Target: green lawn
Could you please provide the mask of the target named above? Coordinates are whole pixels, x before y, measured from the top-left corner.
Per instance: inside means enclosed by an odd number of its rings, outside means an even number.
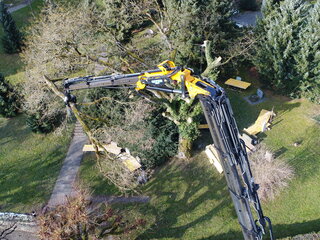
[[[14,83],[22,81],[24,77],[22,70],[22,63],[20,59],[18,54],[4,54],[2,45],[0,42],[0,73],[4,74],[4,75],[9,77]],[[42,0],[34,0],[31,5],[23,8],[11,14],[12,15],[17,25],[22,32],[24,32],[24,30],[28,25],[32,16],[36,15],[39,11],[41,6],[42,6],[43,2]],[[0,39],[3,35],[3,30],[0,26]]]
[[[210,239],[214,240],[227,239],[242,239],[241,234],[225,182],[224,178],[218,174],[208,163],[206,156],[202,153],[196,154],[194,159],[187,163],[175,160],[163,167],[145,187],[145,193],[153,197],[151,203],[145,206],[131,206],[149,218],[151,226],[137,239]],[[282,98],[268,96],[269,101],[255,106],[250,106],[235,93],[230,94],[236,117],[241,127],[247,126],[255,120],[261,108],[270,109],[273,105],[278,115],[275,121],[275,126],[263,136],[263,141],[289,163],[295,169],[296,175],[289,188],[283,191],[281,195],[272,202],[263,203],[264,214],[271,218],[273,222],[275,235],[277,239],[320,230],[320,207],[318,203],[320,196],[320,152],[319,145],[320,127],[310,118],[317,107],[305,101],[294,101],[282,102]],[[292,146],[295,141],[302,141],[301,146],[297,147]],[[207,133],[202,137],[210,137]]]
[[[32,133],[26,125],[26,120],[24,115],[9,119],[0,118],[0,184],[1,188],[0,195],[0,211],[10,211],[25,212],[37,209],[44,205],[50,196],[68,147],[71,135],[70,129],[66,131],[63,136],[58,136],[54,134],[38,134]],[[18,54],[11,55],[3,53],[3,49],[0,43],[0,70],[13,85],[24,80],[24,75],[23,66]],[[13,13],[13,16],[19,28],[23,31],[27,27],[32,16],[38,13],[43,0],[35,0],[32,4]],[[0,39],[3,34],[2,28],[0,28]]]
[[[40,134],[32,133],[25,123],[26,119],[23,115],[10,119],[0,118],[0,184],[1,188],[0,195],[0,211],[9,211],[26,212],[42,207],[49,198],[60,169],[63,160],[67,151],[71,134],[70,130],[66,131],[63,136],[58,136],[54,134]]]
[[[228,89],[228,94],[231,100],[236,119],[241,130],[254,122],[262,109],[274,109],[277,114],[271,131],[263,133],[259,136],[265,144],[275,152],[277,156],[288,162],[295,170],[295,176],[288,187],[274,201],[262,203],[265,215],[272,219],[275,235],[279,239],[320,230],[320,204],[318,204],[320,196],[320,149],[318,145],[320,141],[320,125],[313,118],[319,114],[320,107],[305,100],[291,100],[281,96],[277,96],[266,91],[266,101],[256,105],[250,105],[242,98],[256,91],[257,83],[245,74],[246,80],[251,82],[255,85],[247,92],[235,92]],[[157,171],[152,180],[143,187],[143,194],[152,196],[151,204],[123,206],[121,208],[133,210],[145,216],[148,221],[149,227],[136,238],[141,239],[210,239],[214,240],[227,239],[243,239],[240,229],[226,185],[224,177],[218,174],[210,164],[201,149],[197,149],[201,143],[209,144],[211,140],[208,132],[204,131],[200,139],[196,141],[194,158],[187,162],[175,159]],[[298,141],[302,144],[298,147],[294,147],[293,143]]]
[[[119,191],[114,185],[110,183],[102,176],[97,167],[94,153],[85,153],[81,165],[79,179],[80,179],[83,186],[87,187],[91,190],[93,195],[120,195]]]
[[[274,121],[272,130],[259,135],[263,142],[275,152],[277,156],[288,162],[295,170],[295,176],[288,187],[274,201],[262,203],[265,215],[272,219],[275,235],[279,239],[320,230],[320,206],[319,202],[320,196],[320,149],[318,145],[320,141],[320,125],[313,119],[319,115],[320,107],[305,100],[291,100],[285,97],[274,95],[266,90],[266,101],[256,105],[251,105],[246,102],[243,97],[255,92],[258,84],[246,74],[242,77],[254,84],[248,92],[238,92],[227,90],[229,95],[236,119],[240,129],[250,126],[256,119],[262,109],[272,110],[273,106],[277,116]],[[243,239],[223,175],[219,175],[209,163],[202,149],[197,149],[200,143],[210,144],[211,140],[208,132],[204,131],[200,139],[196,141],[194,158],[187,162],[175,159],[157,171],[152,180],[143,187],[143,194],[152,196],[151,204],[123,206],[121,208],[129,209],[145,216],[148,221],[149,227],[136,238],[139,239],[198,239],[226,240]],[[99,181],[90,186],[99,194],[101,187],[101,182]],[[298,141],[302,142],[300,146],[294,148],[293,144]]]

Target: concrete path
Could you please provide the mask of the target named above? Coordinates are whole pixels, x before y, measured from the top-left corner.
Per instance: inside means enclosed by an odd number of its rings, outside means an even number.
[[[18,5],[13,7],[9,7],[8,10],[10,13],[11,13],[27,6],[31,4],[33,0],[25,0],[24,2]]]
[[[83,155],[83,151],[82,150],[84,145],[87,141],[87,137],[84,133],[80,124],[77,122],[75,127],[73,139],[72,140],[61,170],[50,199],[48,203],[48,207],[53,207],[59,204],[64,204],[67,198],[73,195],[73,188],[82,159]]]
[[[94,196],[91,200],[92,203],[105,203],[110,204],[119,203],[123,204],[134,203],[147,203],[150,201],[150,197],[148,196],[138,196],[126,197],[108,196]]]
[[[73,195],[74,191],[73,187],[76,180],[83,156],[83,152],[82,150],[87,141],[87,137],[84,133],[80,124],[77,121],[74,131],[74,135],[69,148],[67,155],[65,159],[50,199],[47,206],[49,207],[53,207],[57,205],[62,204],[66,202],[67,198]],[[97,196],[93,197],[92,201],[97,203],[99,202],[103,202],[111,204],[114,203],[145,203],[150,201],[148,196],[119,197],[116,196]]]
[[[16,230],[11,234],[10,234],[7,236],[6,237],[7,240],[37,240],[38,238],[36,234],[31,232],[27,232],[18,230]],[[3,229],[0,225],[0,232],[5,229]]]

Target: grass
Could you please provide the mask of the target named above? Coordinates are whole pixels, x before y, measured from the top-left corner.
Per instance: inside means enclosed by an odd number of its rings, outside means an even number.
[[[24,124],[26,120],[24,114],[11,119],[0,118],[0,184],[1,188],[0,195],[0,211],[5,211],[28,212],[40,208],[49,198],[68,147],[71,134],[67,130],[63,136],[58,136],[54,134],[40,134],[32,133],[29,128]]]
[[[320,192],[319,184],[320,180],[320,150],[319,146],[320,127],[313,119],[320,112],[320,107],[303,100],[291,100],[285,97],[275,95],[269,91],[265,91],[266,101],[256,105],[251,105],[242,98],[255,92],[260,84],[245,71],[241,70],[239,75],[245,80],[254,84],[247,91],[237,92],[228,89],[228,93],[239,129],[250,126],[257,118],[261,109],[274,109],[277,115],[271,131],[263,133],[259,136],[267,146],[275,152],[277,157],[282,158],[295,168],[295,176],[288,187],[273,201],[261,203],[265,214],[272,219],[276,239],[285,238],[314,231],[320,231],[320,206],[319,202]],[[142,188],[143,194],[151,196],[151,201],[147,204],[134,204],[117,207],[135,212],[147,219],[148,225],[145,231],[131,238],[147,240],[155,239],[170,240],[176,239],[205,240],[227,240],[242,239],[242,235],[230,196],[223,176],[218,174],[208,162],[203,150],[204,145],[211,143],[210,134],[204,130],[200,139],[196,141],[197,149],[193,158],[188,161],[174,159],[164,166],[157,170],[152,179]],[[113,187],[100,177],[92,158],[87,156],[84,160],[81,170],[80,178],[93,190],[95,195],[108,194],[114,194]],[[160,41],[154,38],[146,39],[143,31],[135,35],[133,41],[140,42],[139,47],[146,49]],[[301,142],[300,146],[294,147],[294,142]],[[225,87],[222,81],[217,82]]]
[[[95,155],[92,153],[86,153],[82,161],[80,171],[79,179],[81,179],[81,183],[85,186],[89,188],[92,192],[93,195],[119,195],[120,193],[118,189],[114,185],[109,183],[101,174],[98,169],[96,164]]]
[[[266,91],[266,101],[256,105],[251,105],[242,98],[255,92],[258,85],[249,75],[244,75],[246,81],[252,82],[253,86],[249,91],[241,92],[228,91],[238,125],[241,130],[254,122],[262,109],[274,109],[277,114],[271,131],[263,133],[259,136],[266,145],[276,153],[276,156],[285,160],[295,169],[295,176],[288,187],[273,201],[262,203],[265,215],[270,217],[272,221],[276,238],[288,238],[300,234],[304,234],[315,231],[320,231],[320,206],[318,202],[320,195],[320,149],[318,145],[320,141],[320,127],[313,119],[319,113],[320,107],[305,100],[291,100],[282,96],[278,96]],[[196,142],[197,149],[193,158],[187,162],[175,159],[157,171],[152,179],[143,188],[143,194],[151,196],[151,203],[143,205],[129,205],[117,207],[136,212],[139,215],[143,215],[149,224],[145,231],[131,238],[142,239],[196,239],[227,240],[242,239],[242,235],[225,182],[224,177],[218,174],[208,162],[203,150],[203,146],[211,142],[209,133],[205,130]],[[298,147],[294,147],[294,142],[302,142]]]
[[[145,187],[145,194],[152,196],[151,204],[144,206],[130,206],[151,219],[150,226],[138,239],[210,239],[215,240],[226,239],[243,239],[231,202],[224,178],[217,173],[207,162],[206,156],[202,152],[196,154],[194,159],[187,163],[176,160],[163,167]],[[272,129],[263,136],[263,141],[282,158],[295,168],[296,174],[289,187],[280,194],[274,201],[263,203],[264,214],[273,220],[275,237],[282,238],[320,230],[320,205],[317,204],[320,194],[319,184],[320,180],[320,151],[318,147],[320,133],[320,129],[309,116],[310,110],[317,107],[305,101],[296,100],[284,102],[279,98],[272,96],[267,96],[270,100],[260,105],[252,106],[248,104],[237,94],[230,93],[232,104],[235,110],[235,114],[240,126],[247,126],[255,120],[261,108],[270,109],[273,105],[278,116]],[[293,143],[298,140],[303,142],[299,147],[294,147]]]
[[[0,118],[0,184],[1,188],[0,197],[0,211],[5,211],[28,212],[42,207],[49,198],[67,150],[71,136],[70,131],[66,131],[64,136],[58,136],[54,134],[38,134],[32,133],[26,125],[26,120],[24,115],[19,116],[11,119]],[[15,84],[23,82],[25,77],[22,69],[23,65],[18,54],[5,54],[0,43],[0,72],[4,74],[9,82]],[[18,27],[24,31],[33,15],[37,14],[43,2],[42,0],[34,0],[31,5],[17,11],[12,14]],[[0,39],[3,34],[2,28],[0,28]]]
[[[14,83],[22,81],[24,77],[22,72],[21,74],[21,69],[23,65],[19,57],[19,54],[5,54],[3,48],[2,44],[0,44],[0,72],[6,76],[10,76]],[[23,8],[19,10],[12,13],[12,15],[18,27],[24,32],[24,29],[30,24],[30,19],[40,11],[40,7],[42,6],[43,2],[42,0],[34,0],[31,5]],[[0,40],[3,35],[3,30],[0,26]]]

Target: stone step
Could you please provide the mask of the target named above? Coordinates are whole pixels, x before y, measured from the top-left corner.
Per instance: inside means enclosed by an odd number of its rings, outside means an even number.
[[[86,137],[86,135],[84,134],[74,134],[74,136],[79,137]]]
[[[85,132],[81,129],[76,129],[78,130],[74,130],[74,132],[78,132],[79,133],[80,132],[82,133]]]

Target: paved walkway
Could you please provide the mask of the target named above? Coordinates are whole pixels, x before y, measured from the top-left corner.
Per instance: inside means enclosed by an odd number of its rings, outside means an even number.
[[[15,230],[15,231],[7,236],[6,237],[7,240],[37,240],[38,238],[35,233],[28,232],[17,230]],[[0,232],[5,229],[3,229],[0,225]]]
[[[25,0],[24,2],[18,5],[13,7],[9,7],[8,10],[10,13],[11,13],[27,6],[31,4],[33,0]]]
[[[77,122],[75,127],[73,139],[72,139],[67,155],[65,159],[50,199],[47,206],[49,207],[53,207],[57,205],[62,204],[66,202],[67,198],[73,195],[74,191],[73,187],[76,180],[83,156],[83,152],[82,150],[87,141],[87,137],[84,133],[80,124]],[[92,199],[93,202],[103,202],[111,204],[116,203],[145,203],[150,201],[148,196],[119,197],[116,196],[97,196]]]
[[[72,140],[61,170],[50,199],[47,206],[52,207],[61,204],[65,203],[67,197],[72,196],[74,192],[73,187],[76,180],[77,175],[83,156],[83,152],[82,150],[84,145],[87,141],[87,137],[84,133],[80,124],[77,122],[75,127],[73,139]]]
[[[92,203],[99,203],[103,202],[109,204],[120,203],[124,204],[133,203],[147,203],[150,201],[150,197],[148,196],[138,196],[126,197],[108,196],[95,196],[91,199]]]

